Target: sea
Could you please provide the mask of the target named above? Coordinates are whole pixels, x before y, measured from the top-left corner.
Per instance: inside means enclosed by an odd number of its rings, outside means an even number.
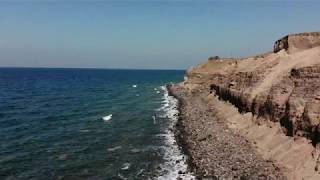
[[[157,179],[161,180],[180,179],[193,179],[193,174],[188,171],[187,158],[182,152],[175,139],[174,132],[176,123],[178,119],[177,100],[169,95],[165,85],[183,80],[184,71],[174,70],[127,70],[105,69],[75,69],[53,68],[0,68],[0,179],[81,179],[103,180],[124,179]]]

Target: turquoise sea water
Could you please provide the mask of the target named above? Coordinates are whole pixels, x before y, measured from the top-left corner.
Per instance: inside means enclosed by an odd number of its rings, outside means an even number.
[[[19,68],[1,68],[0,73],[0,179],[172,179],[178,176],[178,171],[184,172],[186,168],[185,160],[174,140],[173,131],[176,115],[175,100],[167,95],[166,90],[162,86],[168,83],[182,81],[184,71],[132,70],[67,69]],[[111,117],[110,121],[101,119],[107,116]]]

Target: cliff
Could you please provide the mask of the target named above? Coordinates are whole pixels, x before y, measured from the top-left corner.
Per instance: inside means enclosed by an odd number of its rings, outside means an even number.
[[[286,36],[276,41],[274,45],[274,53],[276,53],[283,49],[290,53],[308,49],[319,46],[320,44],[320,33],[318,32],[309,32],[311,33],[307,33],[291,34]]]
[[[268,120],[275,122],[279,122],[283,128],[284,133],[289,136],[302,136],[311,140],[314,145],[320,142],[320,46],[320,33],[304,33],[289,35],[275,42],[274,49],[274,53],[269,53],[258,56],[240,59],[229,59],[211,60],[193,68],[188,71],[185,85],[191,87],[197,85],[202,85],[207,87],[207,89],[213,92],[221,99],[229,102],[236,106],[240,112],[251,112],[255,117],[261,121]]]
[[[188,147],[184,150],[190,155],[194,167],[194,172],[202,177],[206,176],[236,179],[240,177],[247,177],[252,180],[263,176],[263,179],[291,179],[295,180],[306,179],[312,180],[320,179],[320,33],[310,33],[292,34],[280,39],[275,42],[273,52],[245,58],[210,58],[207,62],[189,69],[186,74],[185,81],[172,87],[177,97],[181,99],[182,105],[181,119],[178,125],[182,132],[180,136]],[[243,159],[243,167],[230,168],[230,164],[238,163],[238,159]],[[256,156],[252,162],[247,154]]]

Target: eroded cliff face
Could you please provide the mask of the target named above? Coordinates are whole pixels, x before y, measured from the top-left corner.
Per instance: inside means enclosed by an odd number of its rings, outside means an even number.
[[[290,53],[299,51],[312,48],[320,45],[320,33],[318,32],[312,32],[308,33],[292,34],[291,34],[284,37],[276,41],[274,45],[274,51],[275,53],[280,51],[280,50],[284,49]]]
[[[240,112],[250,112],[261,121],[269,120],[275,122],[279,122],[283,128],[283,132],[290,136],[302,136],[312,140],[314,145],[320,142],[320,43],[320,33],[304,33],[299,35],[290,35],[283,39],[278,40],[275,44],[275,53],[270,53],[259,56],[240,59],[229,59],[213,60],[195,67],[188,71],[185,86],[192,90],[196,86],[206,86],[208,90],[216,94],[221,99],[230,102],[237,107]]]

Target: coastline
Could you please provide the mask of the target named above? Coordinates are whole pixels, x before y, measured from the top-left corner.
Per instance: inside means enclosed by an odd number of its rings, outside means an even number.
[[[198,92],[193,92],[192,97],[181,84],[174,84],[166,86],[170,95],[174,97],[178,100],[179,119],[176,125],[176,139],[184,154],[188,156],[188,160],[189,170],[193,172],[197,179],[266,179],[286,179],[280,171],[280,169],[274,162],[264,160],[251,146],[247,139],[229,129],[223,121],[215,118],[211,111],[203,107],[208,105],[203,102],[201,97],[205,95],[201,89],[198,89]],[[212,128],[213,131],[209,131],[202,126],[203,124],[208,128]],[[215,119],[211,122],[206,118]],[[204,123],[204,121],[208,121],[209,125]],[[216,123],[210,125],[214,120]],[[194,120],[200,120],[198,122]]]
[[[183,127],[182,122],[183,120],[181,115],[183,104],[183,99],[175,93],[178,93],[176,92],[171,88],[174,84],[165,85],[168,92],[168,95],[174,97],[177,101],[178,118],[176,123],[175,125],[174,132],[175,138],[177,143],[180,148],[181,152],[187,157],[186,159],[187,167],[187,171],[194,173],[194,174],[195,178],[199,178],[199,176],[193,172],[195,172],[195,168],[196,168],[191,155],[188,150],[189,146],[184,137],[186,134],[185,130]]]
[[[165,146],[164,151],[165,149],[164,158],[168,161],[166,161],[160,166],[161,172],[155,179],[162,180],[172,179],[183,180],[194,180],[195,178],[193,174],[189,169],[188,159],[184,152],[181,151],[181,145],[178,140],[176,136],[176,125],[178,121],[179,115],[179,100],[174,97],[175,96],[170,95],[170,92],[167,86],[161,86],[161,90],[164,92],[163,96],[162,107],[158,110],[161,110],[164,114],[161,116],[169,119],[167,126],[162,135],[165,141]]]
[[[171,94],[179,101],[179,120],[176,125],[175,136],[183,152],[189,156],[189,167],[198,179],[265,179],[316,180],[320,179],[320,123],[319,118],[320,96],[319,92],[320,86],[320,69],[319,62],[320,50],[318,33],[302,33],[293,35],[289,35],[277,41],[274,45],[274,52],[262,54],[245,58],[221,58],[217,57],[209,58],[207,62],[191,68],[187,71],[183,82],[166,86]]]

